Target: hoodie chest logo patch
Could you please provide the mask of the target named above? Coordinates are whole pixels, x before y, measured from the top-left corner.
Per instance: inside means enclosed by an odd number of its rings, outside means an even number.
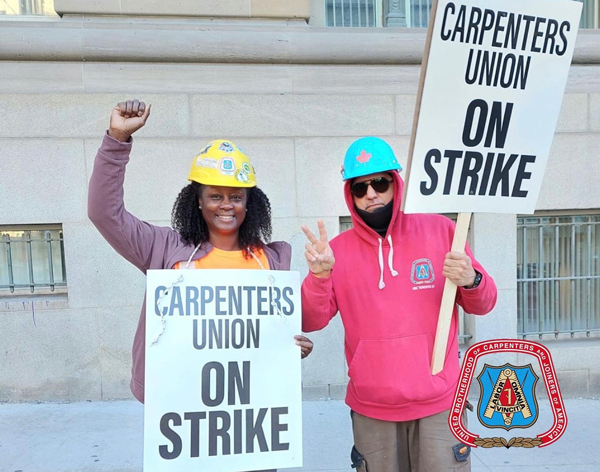
[[[432,263],[429,259],[424,258],[415,260],[412,264],[411,275],[411,282],[420,287],[413,287],[413,289],[434,288],[434,286],[430,284],[435,280],[435,276]]]

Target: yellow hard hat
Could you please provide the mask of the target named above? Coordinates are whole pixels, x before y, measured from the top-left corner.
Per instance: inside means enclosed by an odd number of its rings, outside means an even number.
[[[256,178],[254,169],[250,162],[250,160],[243,150],[229,140],[214,140],[209,143],[193,160],[188,178],[188,180],[211,186],[244,187],[245,188],[256,186]]]

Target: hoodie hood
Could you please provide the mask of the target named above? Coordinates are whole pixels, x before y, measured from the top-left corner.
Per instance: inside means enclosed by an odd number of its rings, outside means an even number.
[[[403,220],[407,217],[400,210],[404,185],[404,181],[397,171],[388,171],[393,180],[394,190],[393,208],[392,215],[385,238],[386,239],[391,235],[395,244],[401,241],[402,236],[399,231],[405,222]],[[373,246],[378,246],[381,238],[377,232],[368,226],[358,213],[354,204],[353,196],[350,190],[351,184],[353,180],[347,180],[344,185],[344,194],[347,206],[350,212],[354,229],[363,240]]]
[[[368,244],[377,248],[378,259],[380,271],[379,290],[385,288],[384,275],[386,271],[384,257],[384,248],[388,247],[387,268],[391,276],[395,277],[399,274],[394,268],[394,246],[399,245],[402,241],[409,230],[412,218],[400,211],[404,182],[397,171],[388,171],[393,180],[394,190],[393,208],[392,215],[385,237],[381,237],[375,230],[368,226],[358,213],[354,204],[353,196],[350,190],[352,180],[346,180],[344,187],[344,193],[347,206],[350,212],[353,224],[353,229],[359,237]]]

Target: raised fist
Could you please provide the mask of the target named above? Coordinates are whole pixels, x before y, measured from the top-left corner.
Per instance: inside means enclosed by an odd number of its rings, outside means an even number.
[[[132,134],[144,126],[150,114],[151,105],[146,106],[146,104],[137,100],[130,100],[117,104],[113,109],[111,114],[110,123],[108,134],[112,137],[122,142],[127,142]]]

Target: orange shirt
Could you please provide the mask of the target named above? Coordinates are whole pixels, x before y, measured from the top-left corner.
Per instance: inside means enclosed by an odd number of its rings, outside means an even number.
[[[262,269],[254,257],[245,258],[242,251],[225,251],[214,247],[206,256],[198,260],[192,261],[189,268],[192,269],[255,269],[259,270]],[[257,250],[253,252],[260,261],[265,269],[269,269],[269,264],[266,256],[262,250]],[[186,261],[176,263],[173,269],[184,269]]]

